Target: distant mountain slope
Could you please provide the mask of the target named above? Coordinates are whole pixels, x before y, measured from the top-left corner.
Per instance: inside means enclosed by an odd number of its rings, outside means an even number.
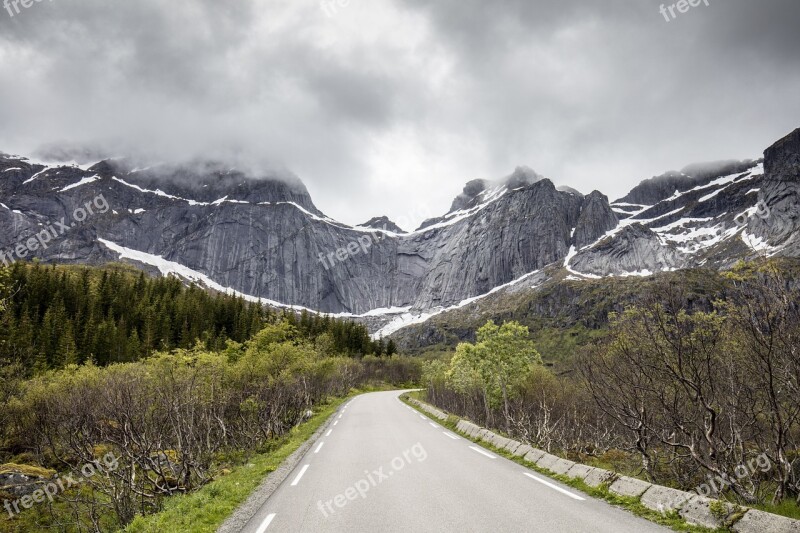
[[[722,269],[743,258],[761,255],[800,256],[797,233],[800,133],[798,129],[766,151],[764,160],[697,165],[643,182],[624,198],[612,203],[598,190],[585,196],[571,188],[556,188],[552,182],[523,166],[501,181],[470,181],[445,215],[425,222],[418,230],[406,233],[383,216],[355,228],[332,220],[317,209],[302,182],[291,176],[254,176],[214,163],[136,168],[127,160],[108,160],[85,166],[43,165],[16,156],[0,155],[0,252],[16,251],[50,262],[101,264],[122,258],[161,273],[172,273],[277,305],[302,307],[321,312],[362,316],[372,329],[386,335],[452,308],[459,308],[511,287],[542,282],[555,271],[579,280],[613,276],[644,276],[661,271],[700,266]],[[44,247],[28,251],[29,240],[55,224],[62,231]],[[109,209],[74,221],[75,210],[92,204],[101,194]],[[69,222],[67,230],[55,223]]]

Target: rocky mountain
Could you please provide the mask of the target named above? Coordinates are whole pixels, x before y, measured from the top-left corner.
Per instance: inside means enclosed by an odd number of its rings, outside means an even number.
[[[760,254],[796,256],[800,251],[797,234],[800,181],[800,133],[799,129],[767,150],[763,160],[696,165],[645,181],[614,203],[597,190],[585,196],[573,189],[560,187],[523,166],[501,181],[471,180],[445,215],[426,221],[419,229],[407,233],[383,216],[352,228],[329,218],[317,209],[303,184],[292,175],[253,176],[246,172],[210,162],[137,168],[127,160],[114,159],[92,164],[47,164],[12,155],[0,155],[0,251],[5,261],[36,258],[47,262],[99,264],[124,259],[161,274],[174,274],[219,290],[231,290],[268,303],[360,317],[382,334],[391,334],[399,328],[522,286],[531,288],[550,275],[565,275],[576,281],[611,276],[646,276],[652,273],[696,266],[723,268],[742,258]]]

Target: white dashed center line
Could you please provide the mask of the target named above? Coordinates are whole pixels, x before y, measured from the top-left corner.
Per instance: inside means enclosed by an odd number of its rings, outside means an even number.
[[[538,477],[526,472],[524,475],[534,480],[568,496],[573,499],[581,501],[585,501],[585,499],[562,488],[556,485]]]
[[[498,457],[492,454],[491,454],[476,446],[470,446],[469,448],[491,459],[495,459]]]
[[[269,515],[268,515],[259,527],[256,533],[264,533],[277,514],[273,513]]]
[[[310,465],[304,465],[301,470],[295,478],[293,482],[292,481],[291,486],[295,486],[298,484]]]

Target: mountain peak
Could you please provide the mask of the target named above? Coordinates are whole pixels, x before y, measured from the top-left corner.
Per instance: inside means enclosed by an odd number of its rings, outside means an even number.
[[[368,228],[387,231],[400,234],[406,233],[406,231],[401,228],[392,221],[386,216],[375,217],[364,223],[356,226],[362,228]]]
[[[757,166],[761,161],[747,160],[742,161],[728,160],[692,164],[679,171],[669,171],[663,174],[643,181],[625,196],[613,203],[626,203],[650,206],[669,198],[677,192],[684,192],[697,187],[705,185],[720,177],[747,172]]]
[[[545,178],[529,167],[525,166],[518,166],[510,176],[505,181],[506,186],[510,189],[514,189],[527,186],[539,182]]]

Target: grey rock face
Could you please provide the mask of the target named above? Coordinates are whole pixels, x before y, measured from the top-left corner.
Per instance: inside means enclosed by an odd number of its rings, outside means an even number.
[[[574,235],[574,245],[579,249],[591,244],[611,230],[617,227],[619,220],[609,204],[607,197],[598,191],[594,191],[589,195],[585,197],[580,216]]]
[[[623,228],[616,236],[607,238],[590,249],[580,252],[571,262],[572,267],[582,273],[599,276],[611,274],[616,275],[623,275],[631,273],[653,273],[673,269],[685,264],[684,258],[675,248],[662,245],[658,235],[651,230],[639,224],[634,224]]]
[[[800,256],[800,239],[797,234],[800,227],[800,128],[779,141],[765,151],[765,169],[767,176],[761,192],[763,205],[764,216],[751,217],[748,229],[772,247],[779,247],[785,255]]]
[[[383,230],[395,233],[406,233],[403,229],[398,226],[387,217],[383,216],[384,217],[375,217],[364,223],[358,226],[361,227]]]
[[[749,161],[724,161],[696,164],[688,166],[679,172],[675,171],[668,172],[664,174],[644,181],[615,203],[627,203],[651,206],[670,197],[676,192],[684,192],[698,186],[702,186],[722,176],[744,173],[754,167],[759,162]]]
[[[60,220],[69,223],[66,231],[44,247],[25,255],[52,262],[100,264],[121,259],[114,246],[122,247],[125,256],[160,271],[188,268],[220,285],[251,296],[325,312],[362,314],[376,309],[399,308],[420,312],[450,307],[550,266],[567,266],[574,275],[601,276],[640,275],[701,264],[712,267],[724,266],[753,253],[743,238],[752,236],[782,254],[800,254],[797,232],[800,219],[800,129],[766,150],[763,170],[759,162],[726,162],[687,167],[684,172],[643,182],[619,205],[596,191],[586,196],[570,189],[558,190],[551,181],[522,166],[498,183],[479,179],[468,183],[446,215],[425,222],[419,230],[407,234],[383,216],[353,228],[324,216],[316,207],[302,183],[292,176],[269,176],[255,179],[247,172],[208,162],[138,169],[128,160],[108,160],[90,167],[44,166],[14,156],[0,155],[0,251],[8,253]],[[101,195],[110,207],[72,225],[75,211]],[[752,216],[760,198],[769,206],[770,218]],[[382,326],[380,318],[369,316],[371,330]],[[746,228],[736,224],[745,214]]]
[[[480,194],[487,190],[489,183],[487,180],[479,180],[481,179],[471,181],[466,184],[462,193],[454,199],[451,207],[450,212],[474,207]]]
[[[466,298],[481,294],[563,257],[569,248],[570,232],[580,215],[581,199],[556,191],[551,182],[541,181],[515,191],[494,189],[495,202],[482,198],[486,205],[470,217],[444,222],[414,234],[396,236],[351,228],[327,218],[316,208],[301,183],[282,179],[252,179],[240,172],[211,165],[136,170],[122,162],[103,162],[85,170],[73,167],[47,168],[18,159],[5,159],[0,162],[0,188],[6,207],[0,207],[0,219],[7,230],[0,238],[0,251],[9,249],[33,236],[40,227],[63,219],[70,221],[74,210],[102,193],[111,210],[96,214],[33,255],[47,261],[97,264],[118,259],[118,255],[97,240],[103,239],[125,248],[179,264],[206,275],[221,285],[249,295],[326,312],[362,313],[384,307],[427,307],[455,304]]]

